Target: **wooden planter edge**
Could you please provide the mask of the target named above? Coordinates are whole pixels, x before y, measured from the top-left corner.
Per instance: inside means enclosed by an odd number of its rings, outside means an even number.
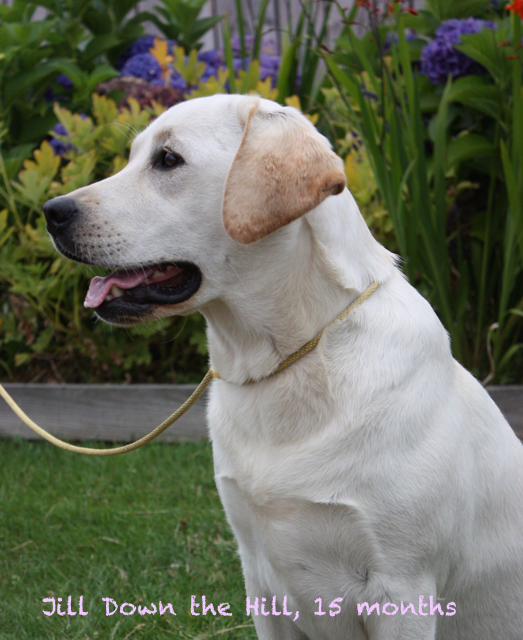
[[[6,383],[3,385],[26,413],[39,425],[57,437],[72,441],[129,442],[145,435],[172,413],[188,398],[196,385],[154,385],[148,384],[122,385],[72,384],[59,385]],[[205,411],[207,399],[207,391],[195,405],[177,422],[164,432],[157,440],[164,442],[174,442],[182,440],[202,440],[208,437]],[[487,386],[488,392],[499,407],[519,438],[523,440],[523,386]],[[0,397],[0,438],[19,436],[25,439],[40,439],[11,410]]]

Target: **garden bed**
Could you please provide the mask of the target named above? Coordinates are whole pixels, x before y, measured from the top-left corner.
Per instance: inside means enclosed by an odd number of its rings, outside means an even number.
[[[450,335],[454,357],[478,379],[498,385],[523,383],[523,97],[522,0],[510,4],[437,2],[416,11],[403,0],[393,3],[356,2],[351,9],[307,0],[276,36],[264,27],[267,2],[261,2],[259,14],[244,20],[237,2],[237,38],[227,18],[221,22],[223,48],[203,51],[202,36],[221,20],[198,17],[202,6],[178,0],[158,0],[153,13],[135,11],[139,1],[80,3],[64,14],[56,4],[13,0],[9,7],[0,3],[0,381],[32,383],[82,383],[173,384],[197,382],[206,370],[206,341],[203,317],[171,318],[122,331],[97,322],[81,304],[93,275],[106,275],[103,268],[92,270],[58,256],[46,231],[42,208],[46,201],[118,173],[127,163],[131,138],[173,103],[218,93],[253,93],[302,110],[344,161],[348,186],[375,238],[399,257],[408,280],[430,302]],[[326,25],[336,21],[342,33],[334,42],[329,40]],[[31,20],[36,5],[46,6],[45,20]],[[145,35],[144,25],[153,21],[162,36]],[[98,435],[99,417],[89,427]],[[140,423],[151,416],[148,408]]]

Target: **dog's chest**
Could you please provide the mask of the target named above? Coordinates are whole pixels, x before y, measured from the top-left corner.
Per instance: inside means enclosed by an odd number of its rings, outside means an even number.
[[[344,637],[350,627],[355,639],[358,625],[355,606],[359,596],[368,589],[370,576],[382,564],[379,546],[362,509],[356,505],[329,504],[294,498],[274,497],[261,504],[260,497],[246,494],[233,479],[223,476],[216,479],[221,499],[237,540],[244,571],[247,593],[251,600],[265,598],[269,604],[275,596],[280,610],[286,596],[287,607],[294,612],[299,611],[298,626],[312,637]],[[327,611],[333,601],[341,606],[336,617],[316,615],[317,611]]]
[[[365,587],[369,568],[378,561],[378,545],[373,542],[375,537],[362,507],[350,499],[350,472],[340,474],[339,464],[318,464],[318,457],[333,456],[337,447],[329,448],[329,438],[324,436],[331,422],[336,429],[337,414],[331,403],[329,416],[309,405],[306,418],[297,409],[281,407],[275,412],[268,401],[264,407],[251,403],[231,407],[219,397],[212,397],[209,412],[214,453],[216,483],[228,518],[236,536],[247,578],[250,559],[256,558],[256,579],[263,592],[258,595],[287,596],[312,615],[317,597],[333,600],[343,594],[358,593]],[[317,439],[313,429],[306,437],[291,437],[295,429],[315,424],[320,432]],[[270,436],[277,427],[281,431],[286,428],[290,443]],[[342,502],[336,503],[335,495],[345,494]],[[320,620],[319,616],[311,616],[316,625]],[[350,459],[345,456],[345,465],[350,466]]]
[[[339,477],[333,476],[334,485],[330,486],[326,477],[332,457],[336,452],[336,446],[322,454],[320,448],[329,448],[329,429],[336,429],[336,425],[343,420],[339,410],[327,390],[315,388],[314,384],[297,389],[292,380],[281,375],[278,384],[247,388],[221,383],[221,388],[212,387],[208,411],[211,438],[213,445],[216,478],[227,477],[235,480],[242,491],[249,495],[254,504],[262,504],[275,497],[301,496],[305,499],[315,501],[329,500],[330,491],[338,491]],[[318,458],[324,456],[324,464],[318,464]]]

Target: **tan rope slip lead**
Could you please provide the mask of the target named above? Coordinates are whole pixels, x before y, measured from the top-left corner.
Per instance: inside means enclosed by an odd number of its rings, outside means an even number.
[[[153,440],[175,422],[193,406],[208,386],[213,378],[222,379],[220,375],[211,368],[191,395],[173,414],[147,435],[132,443],[119,447],[107,449],[98,449],[73,445],[57,438],[40,427],[28,417],[0,383],[0,394],[18,417],[36,433],[58,447],[69,451],[94,456],[110,456],[129,452],[138,448]],[[271,373],[261,380],[271,377],[292,364],[317,346],[324,332],[334,324],[345,317],[353,310],[359,306],[377,290],[379,283],[373,283],[324,329],[297,351],[288,357]],[[258,381],[250,379],[243,384],[251,384]]]

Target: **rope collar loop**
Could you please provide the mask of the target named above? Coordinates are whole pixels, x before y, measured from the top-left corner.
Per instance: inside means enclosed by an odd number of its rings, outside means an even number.
[[[123,446],[107,449],[98,449],[73,445],[57,438],[40,427],[28,417],[0,383],[0,394],[16,415],[35,432],[54,445],[65,450],[86,455],[97,456],[109,456],[122,454],[135,450],[152,441],[176,421],[193,406],[214,378],[223,379],[219,374],[211,368],[206,374],[191,396],[168,418],[147,435],[136,441]],[[324,332],[359,306],[377,290],[380,284],[376,282],[371,285],[326,327],[311,340],[304,345],[297,351],[289,356],[271,373],[260,381],[272,377],[298,360],[314,348],[319,342]],[[254,384],[256,380],[249,379],[244,384]]]
[[[252,384],[266,379],[275,375],[295,362],[312,350],[319,342],[323,334],[332,326],[339,321],[344,318],[371,296],[379,288],[379,283],[374,282],[330,323],[312,339],[295,352],[282,361],[275,370],[263,378],[257,380],[249,379],[241,385]],[[214,378],[223,380],[222,376],[217,372],[211,368],[210,372]]]

